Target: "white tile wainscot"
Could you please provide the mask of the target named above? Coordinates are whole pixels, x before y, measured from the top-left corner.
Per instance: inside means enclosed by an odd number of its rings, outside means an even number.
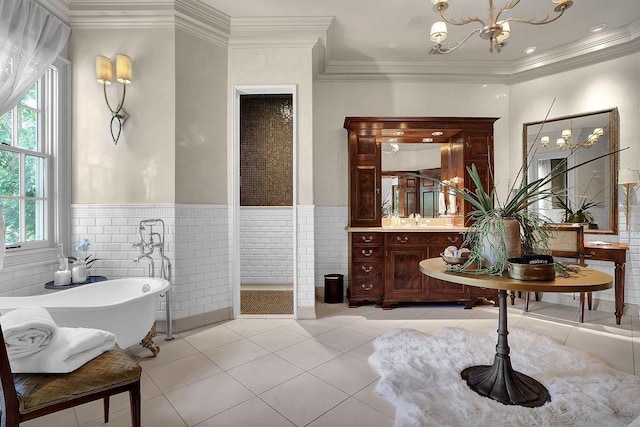
[[[324,287],[324,275],[329,274],[344,274],[344,288],[348,287],[348,234],[345,230],[345,227],[348,222],[348,207],[317,207],[315,209],[315,285],[318,293],[322,295]]]
[[[148,276],[148,263],[144,260],[137,264],[132,261],[140,252],[131,245],[139,240],[138,226],[141,219],[158,218],[165,222],[165,253],[172,262],[172,305],[174,322],[188,326],[199,326],[209,323],[206,318],[208,314],[215,321],[231,318],[231,293],[229,288],[228,227],[228,210],[226,205],[72,205],[72,243],[87,237],[95,242],[89,250],[100,260],[95,263],[92,274],[104,275],[110,278]],[[165,317],[164,298],[157,309],[157,319],[164,321]],[[156,276],[159,275],[160,257],[154,253]],[[174,326],[174,331],[179,332],[183,327]]]

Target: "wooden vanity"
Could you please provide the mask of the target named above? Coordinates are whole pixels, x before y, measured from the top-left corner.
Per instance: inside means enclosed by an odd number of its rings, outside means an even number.
[[[439,256],[447,246],[460,246],[464,238],[463,218],[472,208],[466,203],[459,202],[458,221],[449,226],[430,226],[424,224],[382,227],[382,144],[390,141],[422,144],[427,141],[441,144],[441,181],[461,176],[465,187],[475,190],[465,168],[475,164],[487,189],[492,187],[491,174],[487,173],[493,166],[493,124],[496,118],[358,117],[346,117],[344,125],[348,132],[350,174],[349,191],[349,283],[347,294],[351,308],[370,301],[387,310],[402,302],[459,302],[470,308],[479,300],[487,299],[497,302],[496,291],[451,283],[423,275],[419,269],[419,261]]]

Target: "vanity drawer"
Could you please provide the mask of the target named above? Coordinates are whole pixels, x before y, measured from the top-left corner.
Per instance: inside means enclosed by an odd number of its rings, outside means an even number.
[[[380,260],[373,260],[370,262],[354,262],[352,265],[352,272],[353,276],[360,276],[360,278],[365,278],[373,276],[378,276],[382,277],[383,270],[382,266],[384,266]]]
[[[371,276],[373,277],[354,277],[352,282],[350,285],[350,294],[352,298],[379,299],[383,293],[382,277]]]
[[[352,245],[381,245],[383,241],[381,233],[365,233],[360,232],[356,233],[352,233]]]
[[[460,246],[464,239],[464,235],[457,233],[429,233],[408,232],[406,233],[387,233],[386,240],[386,245],[413,245],[428,246],[433,244],[440,245],[445,244],[446,246],[451,245]]]
[[[355,244],[352,248],[352,261],[365,261],[370,259],[381,260],[382,258],[383,249],[382,246],[355,246]]]
[[[433,236],[431,236],[429,243],[447,246],[452,245],[459,247],[461,246],[464,240],[464,235],[460,233],[433,233]]]

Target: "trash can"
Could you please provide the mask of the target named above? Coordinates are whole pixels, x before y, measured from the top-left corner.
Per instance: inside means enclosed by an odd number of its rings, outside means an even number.
[[[324,286],[324,303],[328,303],[330,304],[343,302],[343,277],[345,277],[341,274],[328,274],[324,276],[325,283]]]

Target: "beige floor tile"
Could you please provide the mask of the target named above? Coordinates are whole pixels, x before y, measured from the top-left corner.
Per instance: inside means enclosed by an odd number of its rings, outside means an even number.
[[[279,328],[267,331],[250,337],[249,339],[253,342],[268,350],[269,351],[274,352],[285,348],[308,339],[307,337],[284,327],[279,327]]]
[[[326,317],[316,320],[317,324],[322,324],[339,327],[356,321],[364,319],[365,317],[361,315],[350,314],[347,310],[346,312],[342,312]]]
[[[428,311],[419,317],[421,319],[454,320],[461,320],[459,321],[470,318],[477,313],[473,309],[465,309],[463,305],[457,304],[447,304],[445,305],[434,305],[433,309]]]
[[[495,332],[498,327],[498,319],[490,319],[482,318],[478,319],[476,318],[472,318],[462,322],[458,327],[467,330],[477,332]],[[511,323],[507,322],[508,326]]]
[[[361,390],[379,377],[378,373],[371,368],[368,363],[348,354],[344,354],[323,364],[309,371],[313,375],[351,395]]]
[[[182,338],[177,338],[172,341],[161,341],[160,351],[156,357],[153,357],[149,350],[141,347],[139,348],[130,348],[131,351],[141,365],[143,369],[145,369],[171,362],[184,357],[197,354],[198,350]]]
[[[310,339],[276,352],[276,354],[295,365],[304,370],[308,370],[339,356],[341,352],[333,348]]]
[[[414,319],[416,320],[411,320],[404,324],[403,328],[413,329],[424,333],[430,335],[432,335],[440,330],[444,328],[454,327],[458,327],[465,319]]]
[[[225,372],[206,378],[200,381],[167,393],[166,396],[181,417],[191,426],[203,421],[226,410],[254,397],[253,393]]]
[[[259,394],[285,382],[303,373],[304,371],[273,353],[265,356],[229,370],[228,373],[246,387],[256,394]]]
[[[104,413],[103,408],[103,399],[98,400],[78,406],[74,408],[78,424],[83,425],[95,420],[103,420]],[[124,392],[110,397],[110,411],[109,409],[110,418],[115,414],[121,411],[125,411],[129,414],[129,393]]]
[[[347,352],[371,340],[371,337],[349,329],[345,327],[340,327],[316,336],[313,339],[318,342],[325,344],[342,352]]]
[[[364,344],[359,346],[347,353],[363,361],[368,362],[369,357],[373,354],[374,350],[373,344],[374,340],[372,339]]]
[[[164,396],[160,396],[142,403],[141,416],[143,427],[186,427],[187,425]],[[131,427],[131,419],[129,409],[116,412],[111,416],[108,424],[104,424],[103,420],[99,419],[83,425],[89,427],[107,426],[108,427]]]
[[[224,326],[241,335],[244,337],[249,337],[278,327],[278,325],[267,319],[235,319],[224,324]]]
[[[385,414],[391,418],[395,418],[395,407],[387,400],[378,394],[375,390],[378,381],[376,380],[360,391],[353,396],[363,402],[369,406]]]
[[[309,338],[329,331],[334,329],[339,326],[329,322],[325,322],[322,320],[298,320],[294,323],[285,327],[289,329],[304,336]]]
[[[633,344],[632,338],[618,335],[614,336],[610,334],[578,327],[572,329],[567,338],[565,345],[574,348],[587,352],[599,358],[613,368],[625,372],[633,374],[634,370]]]
[[[523,316],[517,323],[508,325],[509,329],[515,327],[525,329],[554,339],[561,344],[564,344],[573,326],[570,324],[555,322],[546,318]]]
[[[408,320],[417,318],[424,315],[431,310],[431,307],[424,305],[408,305],[410,306],[397,307],[390,310],[383,310],[379,309],[366,315],[367,320]]]
[[[260,346],[247,339],[242,339],[244,340],[237,341],[205,351],[203,354],[225,370],[231,369],[235,367],[267,355],[269,352]]]
[[[74,427],[78,426],[73,407],[71,408],[28,421],[21,424],[22,427]]]
[[[407,323],[407,320],[372,320],[364,319],[346,325],[343,327],[373,338],[383,335],[386,332],[392,329],[401,327]]]
[[[312,422],[307,427],[352,427],[356,426],[379,427],[394,427],[394,420],[373,408],[354,398],[350,398]]]
[[[147,373],[152,380],[163,393],[195,382],[207,377],[221,373],[221,368],[206,357],[199,353],[195,355],[188,356],[166,364],[148,369]]]
[[[81,425],[91,421],[103,418],[103,400],[102,399],[75,407],[76,416],[79,424]],[[141,376],[141,398],[143,402],[162,395],[161,391],[144,370]],[[129,411],[129,394],[125,392],[110,397],[110,414],[125,410]]]
[[[543,301],[535,302],[532,297],[530,302],[528,315],[532,315],[540,318],[544,318],[555,321],[562,320],[574,322],[578,322],[578,318],[579,310],[577,306],[573,307],[557,304],[550,304]],[[523,316],[528,314],[523,312]]]
[[[243,336],[222,325],[218,325],[201,331],[195,334],[190,335],[184,338],[187,342],[200,351],[202,351],[217,347],[236,341],[243,339]]]
[[[348,398],[347,394],[307,373],[305,373],[260,395],[265,402],[298,426],[303,426],[314,420],[341,402]]]
[[[196,426],[199,427],[293,427],[293,424],[259,398],[255,397],[202,422]]]

